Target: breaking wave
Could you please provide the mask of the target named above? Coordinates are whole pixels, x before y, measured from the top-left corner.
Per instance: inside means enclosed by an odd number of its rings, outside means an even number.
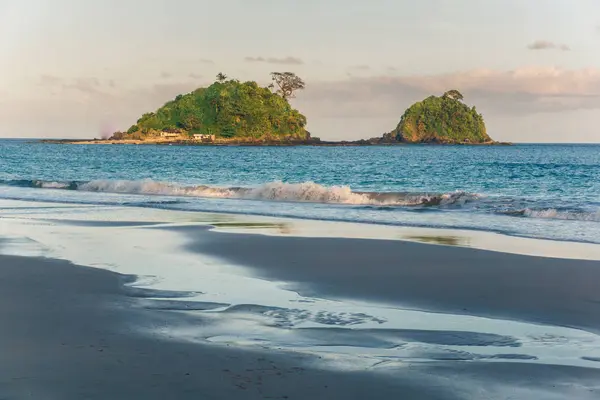
[[[542,209],[537,210],[533,209],[528,209],[522,210],[522,215],[526,217],[534,218],[549,219],[570,220],[583,221],[589,221],[600,222],[600,210],[595,212],[591,211],[563,211],[552,208]]]
[[[131,181],[127,180],[97,180],[86,182],[71,181],[67,182],[42,181],[37,180],[0,181],[3,185],[39,188],[74,190],[82,191],[133,194],[179,196],[214,198],[249,199],[259,200],[339,204],[381,206],[435,206],[460,207],[480,199],[480,195],[461,191],[437,194],[401,192],[354,192],[347,186],[326,186],[311,182],[293,183],[271,182],[254,187],[220,187],[204,185],[188,186],[150,180]]]
[[[523,218],[600,222],[600,209],[595,210],[572,208],[533,207],[533,203],[525,207],[522,200],[491,197],[487,197],[474,193],[459,191],[448,193],[384,192],[369,192],[353,191],[347,186],[325,186],[313,182],[287,183],[278,181],[266,183],[255,187],[222,187],[206,185],[193,185],[187,186],[174,183],[149,180],[108,180],[76,181],[12,180],[4,181],[0,180],[0,185],[61,190],[166,196],[260,200],[280,202],[298,202],[349,205],[370,208],[374,210],[391,211],[399,207],[406,207],[407,210],[420,211],[442,209],[466,209]],[[184,203],[181,199],[166,200],[160,199],[152,202],[143,201],[144,205],[151,204],[160,205]],[[507,202],[513,205],[507,207]]]

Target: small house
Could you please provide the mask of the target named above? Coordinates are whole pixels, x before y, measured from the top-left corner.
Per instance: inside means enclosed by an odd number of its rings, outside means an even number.
[[[215,135],[213,134],[211,135],[207,134],[194,134],[193,137],[194,140],[203,141],[208,141],[213,142],[215,139]]]

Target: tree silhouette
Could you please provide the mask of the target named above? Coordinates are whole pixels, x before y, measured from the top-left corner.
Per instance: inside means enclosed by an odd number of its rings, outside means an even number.
[[[219,72],[216,77],[217,81],[221,83],[225,81],[227,79],[227,75],[226,75],[221,72]]]
[[[463,100],[464,98],[464,96],[457,90],[453,89],[448,91],[443,94],[443,97],[448,97],[455,100]]]
[[[291,72],[272,72],[271,74],[273,82],[277,85],[278,88],[277,93],[281,95],[285,100],[295,97],[294,92],[305,88],[305,84],[303,80],[295,74]]]

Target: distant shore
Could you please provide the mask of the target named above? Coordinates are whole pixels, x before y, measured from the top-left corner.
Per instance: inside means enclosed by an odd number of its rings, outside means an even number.
[[[259,141],[245,140],[218,139],[211,142],[205,142],[193,140],[171,139],[158,138],[154,139],[146,139],[142,140],[128,139],[117,140],[111,139],[45,139],[38,141],[42,143],[63,144],[90,145],[166,145],[189,146],[398,146],[421,145],[439,145],[446,146],[450,145],[471,146],[512,145],[512,143],[506,142],[464,143],[436,143],[438,142],[422,143],[392,142],[377,140],[367,140],[363,139],[354,141],[326,141],[310,139],[311,140],[263,140]]]

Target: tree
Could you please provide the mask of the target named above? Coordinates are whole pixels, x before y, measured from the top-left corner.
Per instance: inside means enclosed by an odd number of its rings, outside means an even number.
[[[217,81],[221,83],[225,81],[227,79],[227,75],[226,75],[221,72],[219,72],[216,77]]]
[[[464,98],[464,96],[457,90],[453,89],[448,91],[443,94],[443,97],[448,97],[454,100],[463,100]]]
[[[277,85],[278,88],[277,93],[281,95],[284,99],[293,98],[295,90],[300,90],[305,88],[305,84],[303,80],[292,72],[272,72],[271,74],[273,82]]]

